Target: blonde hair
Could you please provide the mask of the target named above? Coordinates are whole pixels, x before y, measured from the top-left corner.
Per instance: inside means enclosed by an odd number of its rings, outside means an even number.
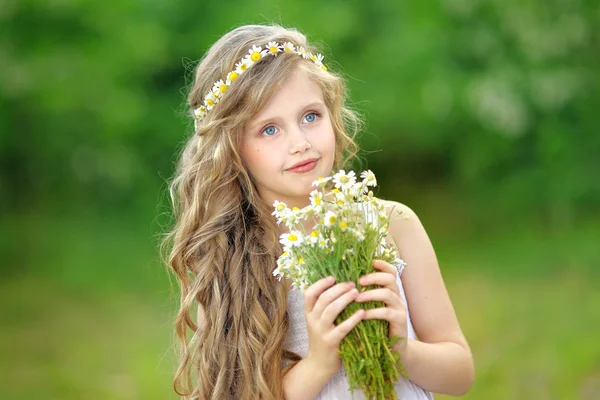
[[[356,155],[358,149],[353,139],[361,126],[360,117],[346,106],[346,87],[340,76],[333,72],[327,72],[299,56],[283,53],[275,57],[266,57],[248,70],[232,85],[223,98],[199,124],[197,132],[187,142],[179,159],[176,172],[169,186],[175,224],[162,243],[165,264],[178,280],[180,291],[180,307],[175,322],[175,329],[180,345],[180,358],[174,381],[175,392],[187,399],[283,399],[281,366],[284,361],[297,361],[300,357],[283,349],[283,342],[288,332],[287,287],[271,275],[282,249],[278,242],[279,230],[271,213],[271,206],[262,201],[238,153],[240,136],[245,123],[258,113],[277,89],[296,68],[304,68],[323,91],[324,100],[330,114],[336,140],[335,169],[339,168]],[[316,54],[315,49],[300,32],[279,26],[250,25],[237,28],[224,35],[210,48],[198,65],[188,99],[191,117],[215,81],[223,78],[248,51],[254,45],[263,45],[271,41],[282,43],[288,41]],[[204,312],[204,323],[198,328],[192,317],[192,309],[198,304]],[[191,328],[192,335],[188,342],[188,332]]]

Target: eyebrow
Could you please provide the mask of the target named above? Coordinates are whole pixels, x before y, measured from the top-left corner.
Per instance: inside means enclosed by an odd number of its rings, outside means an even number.
[[[266,123],[279,117],[278,115],[274,115],[276,116],[271,116],[267,118],[262,119],[259,121],[253,122],[251,123],[251,127],[257,127],[262,125]],[[303,110],[311,108],[320,107],[325,107],[325,104],[321,101],[317,101],[310,103],[300,108]]]

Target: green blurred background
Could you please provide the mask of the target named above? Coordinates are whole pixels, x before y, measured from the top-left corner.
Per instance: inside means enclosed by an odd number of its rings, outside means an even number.
[[[476,362],[477,380],[465,399],[590,399],[600,394],[600,223],[600,7],[596,1],[486,0],[402,1],[241,1],[222,2],[135,0],[76,1],[0,0],[0,299],[0,399],[174,399],[172,379],[175,362],[171,324],[178,296],[158,258],[157,243],[170,224],[166,182],[173,172],[174,158],[191,131],[183,106],[190,67],[220,35],[240,24],[274,22],[297,27],[323,46],[328,67],[347,76],[354,107],[364,114],[368,124],[360,139],[368,164],[380,178],[380,195],[410,205],[420,216],[436,248],[444,277]]]

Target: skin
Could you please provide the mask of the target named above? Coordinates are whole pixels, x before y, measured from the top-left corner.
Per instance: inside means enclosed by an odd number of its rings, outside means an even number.
[[[319,86],[309,78],[303,69],[298,69],[272,97],[258,115],[245,126],[241,142],[240,154],[246,168],[253,179],[260,195],[270,205],[276,200],[283,201],[289,206],[303,207],[309,204],[308,195],[313,188],[311,183],[319,177],[328,176],[332,170],[335,150],[335,137],[328,110],[324,102],[322,92]],[[312,171],[301,173],[288,171],[294,164],[310,158],[319,158],[318,163]]]
[[[278,90],[260,113],[245,126],[240,152],[243,161],[253,179],[262,198],[270,205],[276,200],[285,202],[289,206],[305,207],[308,203],[313,181],[331,173],[335,149],[335,140],[330,118],[319,86],[311,80],[303,70],[299,69]],[[467,343],[461,330],[443,281],[432,245],[416,214],[401,203],[387,202],[388,211],[402,211],[407,218],[392,218],[387,240],[395,243],[400,252],[399,256],[410,265],[403,273],[402,279],[413,326],[420,340],[401,340],[394,348],[400,353],[409,379],[426,390],[454,395],[464,394],[472,385],[474,373],[473,360]],[[377,285],[380,287],[359,294],[352,282],[335,282],[332,277],[323,279],[310,286],[305,293],[305,313],[309,337],[309,347],[307,356],[290,369],[282,379],[286,399],[313,399],[342,365],[338,352],[341,340],[363,319],[382,319],[390,322],[390,335],[407,337],[407,314],[396,279],[396,267],[377,259],[373,267],[378,271],[361,277],[361,285]],[[366,311],[360,310],[336,327],[334,321],[341,311],[353,301],[383,301],[384,307]],[[300,174],[287,171],[294,164],[312,157],[320,159],[312,171]]]

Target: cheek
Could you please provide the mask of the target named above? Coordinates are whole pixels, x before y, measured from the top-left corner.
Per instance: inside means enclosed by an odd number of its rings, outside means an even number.
[[[241,156],[248,170],[253,176],[258,177],[275,169],[278,169],[279,165],[274,153],[269,151],[269,149],[263,146],[259,147],[259,146],[246,145],[242,147]]]

